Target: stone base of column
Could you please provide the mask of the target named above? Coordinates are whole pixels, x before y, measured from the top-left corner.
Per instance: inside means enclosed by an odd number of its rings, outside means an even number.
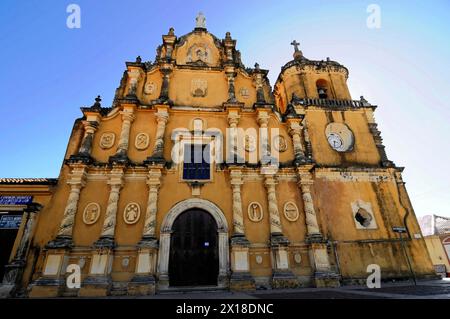
[[[67,163],[76,163],[91,164],[93,161],[92,157],[88,154],[83,153],[79,153],[75,155],[71,155],[69,159],[68,158]]]
[[[101,237],[98,241],[94,243],[95,250],[92,251],[92,257],[88,277],[81,283],[81,287],[78,293],[79,296],[107,296],[110,294],[112,286],[112,282],[110,274],[111,272],[113,257],[114,238],[110,237]]]
[[[109,163],[112,164],[116,164],[125,165],[129,163],[130,161],[125,151],[121,153],[120,152],[110,157],[109,158]]]
[[[45,248],[50,249],[66,249],[71,248],[74,246],[73,241],[71,236],[57,236],[55,239],[47,243],[47,244],[45,247]]]
[[[235,272],[231,275],[230,280],[230,282],[229,287],[231,291],[244,291],[255,290],[256,288],[255,281],[253,277],[250,273],[251,272]]]
[[[50,297],[57,297],[61,295],[66,285],[65,276],[68,259],[68,248],[62,248],[60,249],[50,249],[47,253],[45,258],[42,276],[30,284],[30,290],[29,297],[33,298]],[[53,243],[53,244],[59,239],[57,238]],[[51,245],[50,242],[47,247]],[[55,246],[59,245],[58,242]]]
[[[23,271],[25,264],[25,260],[14,260],[9,264],[5,266],[5,270],[3,280],[0,286],[0,298],[5,298],[14,296],[17,291],[20,287],[20,282],[22,278]]]
[[[274,270],[271,281],[271,285],[273,289],[295,288],[299,287],[299,282],[297,278],[290,270],[284,269],[285,270],[277,269],[279,270]]]
[[[127,290],[128,295],[136,296],[149,295],[154,295],[155,293],[156,287],[156,283],[155,279],[153,275],[135,275],[132,280],[128,283]]]
[[[328,287],[335,288],[340,287],[340,277],[338,274],[331,272],[317,272],[314,274],[315,286],[318,288],[324,288]]]
[[[100,297],[107,296],[110,294],[112,286],[112,281],[109,275],[103,275],[99,276],[90,276],[85,279],[82,283],[77,296],[90,297]]]
[[[157,281],[156,286],[158,290],[167,290],[169,287],[169,278],[168,274],[159,274],[157,278]]]
[[[61,278],[50,278],[42,277],[30,284],[30,291],[27,297],[34,298],[44,298],[57,297],[61,296],[65,286],[65,280]]]
[[[166,161],[163,156],[163,154],[152,154],[152,155],[145,160],[144,159],[144,163],[145,165],[160,164],[165,164],[166,162]]]

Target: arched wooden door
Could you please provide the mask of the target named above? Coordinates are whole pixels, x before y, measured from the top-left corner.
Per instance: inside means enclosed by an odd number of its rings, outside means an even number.
[[[172,229],[170,248],[169,271],[169,282],[170,286],[188,286],[217,285],[219,268],[217,223],[209,213],[199,209],[191,209],[178,216],[174,222]]]

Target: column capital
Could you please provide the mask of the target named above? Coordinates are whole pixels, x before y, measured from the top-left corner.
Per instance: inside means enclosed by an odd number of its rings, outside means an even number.
[[[123,121],[127,120],[131,122],[133,122],[135,118],[134,111],[135,110],[125,109],[122,111],[120,111],[121,116],[122,114],[122,119]]]
[[[169,117],[169,115],[167,111],[157,110],[159,111],[155,113],[155,115],[157,123],[163,122],[165,125],[168,121]]]
[[[77,166],[73,167],[72,166],[72,171],[69,176],[68,182],[66,183],[70,185],[74,188],[81,188],[85,186],[86,182],[87,173],[86,166],[82,165]]]
[[[236,110],[229,110],[227,120],[228,118],[228,124],[231,126],[237,126],[239,122],[240,116],[238,111]]]
[[[230,171],[230,182],[232,186],[239,186],[243,184],[242,171],[240,168],[231,168]]]
[[[147,185],[159,188],[160,184],[161,186],[161,181],[160,179],[162,175],[161,170],[160,168],[153,168],[149,170],[147,178]]]
[[[124,166],[115,166],[111,171],[109,175],[109,179],[107,183],[109,185],[111,185],[111,188],[118,187],[119,187],[119,190],[123,185]]]
[[[257,121],[260,127],[267,127],[269,120],[270,117],[267,111],[265,110],[259,110],[258,108],[257,113]]]

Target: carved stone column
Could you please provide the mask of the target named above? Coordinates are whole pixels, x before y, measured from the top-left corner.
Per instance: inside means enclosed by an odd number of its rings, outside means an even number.
[[[169,95],[170,75],[172,72],[172,68],[173,66],[169,63],[165,63],[160,69],[160,70],[162,74],[162,83],[159,98],[152,103],[156,104],[164,104],[171,105],[174,103],[170,100]]]
[[[254,82],[256,87],[257,99],[256,104],[266,104],[266,101],[264,96],[263,85],[263,78],[264,74],[260,68],[259,64],[255,62],[255,70],[254,68],[255,77]]]
[[[78,293],[81,296],[106,296],[109,294],[112,284],[110,273],[111,273],[113,258],[113,250],[115,246],[115,238],[114,240],[116,222],[118,210],[118,203],[120,194],[120,190],[123,185],[124,166],[117,166],[112,169],[108,183],[111,188],[100,238],[94,243],[88,277],[84,280]]]
[[[234,82],[236,74],[233,69],[232,72],[226,72],[227,79],[228,83],[228,98],[227,103],[235,103],[239,101],[236,99]]]
[[[128,163],[128,157],[127,152],[128,154],[129,139],[131,124],[135,118],[134,113],[134,108],[125,108],[121,111],[122,119],[122,125],[121,132],[119,140],[118,147],[116,154],[110,158],[110,163]]]
[[[230,280],[230,290],[251,290],[255,289],[255,283],[253,278],[250,273],[249,248],[250,244],[245,235],[245,230],[243,217],[241,193],[241,185],[243,184],[242,171],[240,167],[232,166],[230,168],[230,182],[232,187],[233,197],[233,234],[231,240],[231,266],[232,274]]]
[[[165,144],[164,138],[166,126],[169,118],[169,115],[167,106],[158,106],[155,115],[157,123],[157,129],[156,134],[155,141],[152,154],[148,159],[147,157],[146,163],[161,163],[165,162],[164,157],[164,142]]]
[[[312,169],[312,165],[305,165],[297,168],[298,177],[299,181],[298,184],[301,190],[304,206],[305,218],[307,233],[306,242],[310,244],[310,257],[313,269],[315,269],[315,283],[317,287],[337,287],[340,285],[339,280],[339,275],[332,271],[329,259],[327,247],[327,243],[320,231],[314,206],[314,204],[311,192],[311,186],[313,183],[312,177],[310,171]]]
[[[47,246],[49,248],[71,248],[73,244],[72,240],[72,236],[75,218],[76,213],[78,208],[78,203],[81,190],[85,185],[86,181],[86,166],[81,164],[79,165],[73,165],[71,174],[67,183],[70,185],[70,191],[64,212],[58,231],[56,239],[48,243]]]
[[[84,128],[84,136],[81,145],[79,149],[78,156],[86,157],[90,157],[91,153],[93,140],[95,131],[96,131],[98,126],[98,122],[90,121],[85,121],[83,122]]]
[[[40,204],[32,203],[24,210],[23,221],[24,225],[19,244],[17,248],[12,261],[7,265],[5,265],[4,277],[1,285],[2,289],[0,289],[0,298],[13,297],[21,287],[21,282],[24,268],[25,268],[28,252],[30,244],[30,240],[33,236],[38,211],[43,207]]]
[[[117,216],[119,196],[120,196],[120,190],[123,185],[123,181],[124,167],[118,166],[112,169],[108,183],[111,187],[107,206],[100,239],[95,243],[96,246],[109,247],[114,247],[114,236]]]
[[[294,153],[295,158],[294,162],[297,164],[301,164],[307,162],[307,158],[306,158],[302,141],[302,130],[303,128],[300,123],[301,119],[289,119],[287,120],[289,127],[289,133],[292,138]]]
[[[138,245],[139,249],[138,256],[136,264],[135,275],[128,285],[128,294],[133,295],[146,295],[155,293],[155,275],[158,252],[158,245],[156,237],[156,217],[158,209],[157,203],[158,201],[158,192],[161,182],[161,172],[163,168],[162,166],[157,166],[149,169],[147,184],[149,185],[149,192],[142,238]]]
[[[227,161],[229,163],[237,163],[235,162],[242,163],[246,161],[243,158],[239,156],[238,151],[238,126],[237,128],[239,122],[240,116],[237,109],[228,109],[228,121],[229,125],[228,134],[229,139],[227,142],[228,146]]]
[[[270,174],[267,169],[266,172],[264,184],[267,190],[267,195],[268,207],[270,222],[270,230],[271,236],[270,241],[272,257],[272,267],[273,271],[272,280],[272,288],[282,288],[297,287],[299,283],[297,279],[291,271],[290,269],[289,256],[289,240],[284,236],[279,213],[277,197],[276,196],[276,186],[277,182],[275,178],[275,174]]]
[[[269,146],[269,140],[268,125],[270,117],[267,111],[265,110],[258,109],[257,112],[257,121],[260,127],[259,132],[259,140],[260,160],[262,164],[267,164],[271,161]]]

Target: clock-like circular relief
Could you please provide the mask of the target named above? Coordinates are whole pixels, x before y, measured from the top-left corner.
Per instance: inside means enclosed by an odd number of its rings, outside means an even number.
[[[326,137],[329,144],[335,151],[340,152],[346,152],[352,150],[354,145],[354,136],[352,132],[346,124],[333,122],[328,124],[325,130]]]

